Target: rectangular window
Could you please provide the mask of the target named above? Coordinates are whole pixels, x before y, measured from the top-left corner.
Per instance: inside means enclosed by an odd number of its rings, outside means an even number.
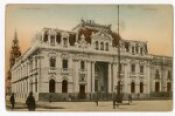
[[[140,54],[143,55],[143,48],[140,48]]]
[[[52,57],[50,59],[50,67],[56,67],[56,58]]]
[[[68,60],[64,59],[63,60],[63,64],[62,65],[63,69],[67,69],[68,67]]]
[[[52,39],[50,41],[52,46],[56,45],[55,44],[55,38],[53,34],[50,38]]]
[[[83,61],[81,61],[81,69],[85,69],[85,62]]]
[[[135,73],[135,64],[132,64],[131,67],[131,72],[134,73]]]
[[[132,47],[132,54],[134,54],[134,47]]]
[[[143,74],[144,72],[144,66],[142,64],[140,67],[140,73]]]
[[[129,52],[129,42],[125,42],[125,46],[126,52]]]

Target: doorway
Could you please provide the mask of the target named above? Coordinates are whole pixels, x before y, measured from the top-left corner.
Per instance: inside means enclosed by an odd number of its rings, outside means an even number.
[[[79,95],[80,99],[84,99],[85,97],[85,85],[83,84],[84,85],[80,85],[79,90]]]
[[[95,75],[96,73],[95,80],[95,92],[98,93],[99,97],[98,95],[99,99],[104,99],[108,98],[108,62],[103,62],[97,61],[95,64]]]

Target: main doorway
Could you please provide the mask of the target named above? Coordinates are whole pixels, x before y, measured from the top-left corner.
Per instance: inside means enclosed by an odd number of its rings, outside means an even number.
[[[81,86],[80,84],[79,91],[79,97],[80,99],[84,99],[85,97],[85,85],[83,83]]]
[[[98,95],[99,99],[104,99],[108,97],[108,63],[106,62],[98,62],[98,60],[95,64],[95,92],[99,94]]]

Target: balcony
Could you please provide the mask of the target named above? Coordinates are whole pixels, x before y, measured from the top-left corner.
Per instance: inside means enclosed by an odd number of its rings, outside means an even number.
[[[79,69],[79,74],[87,74],[87,69]]]
[[[38,73],[38,68],[34,68],[30,70],[30,75],[33,75]]]
[[[131,72],[130,75],[133,76],[137,76],[137,73],[135,72]]]
[[[61,74],[68,75],[72,74],[72,69],[68,68],[61,68]]]
[[[56,67],[50,67],[48,73],[51,74],[56,74]]]

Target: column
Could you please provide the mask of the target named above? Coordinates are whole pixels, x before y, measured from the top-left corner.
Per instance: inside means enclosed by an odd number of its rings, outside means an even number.
[[[87,61],[87,93],[91,93],[91,62],[89,61]]]
[[[129,67],[128,63],[125,63],[124,66],[125,70],[124,71],[124,79],[123,92],[125,94],[129,93],[128,92],[127,88],[129,88],[127,86],[128,82],[127,81],[128,75]]]
[[[75,93],[78,93],[79,91],[79,74],[78,70],[79,72],[78,63],[79,63],[78,60],[75,60],[75,86],[74,84],[75,88],[74,89]]]
[[[147,83],[144,83],[144,84],[143,88],[144,86],[143,93],[150,94],[151,90],[152,81],[150,77],[151,75],[150,68],[151,68],[149,64],[149,63],[145,65],[146,72],[144,69],[145,73],[144,71],[144,79],[148,78],[147,79],[145,82]]]
[[[94,93],[95,93],[95,62],[93,60],[91,67],[92,65],[91,69],[92,67],[92,81],[91,79],[92,87],[91,92]]]
[[[111,80],[111,63],[108,63],[108,93],[111,93],[111,83],[112,85]]]
[[[114,92],[118,91],[116,90],[117,82],[118,79],[116,78],[118,78],[117,73],[117,64],[118,63],[114,62],[113,67],[113,92]]]

